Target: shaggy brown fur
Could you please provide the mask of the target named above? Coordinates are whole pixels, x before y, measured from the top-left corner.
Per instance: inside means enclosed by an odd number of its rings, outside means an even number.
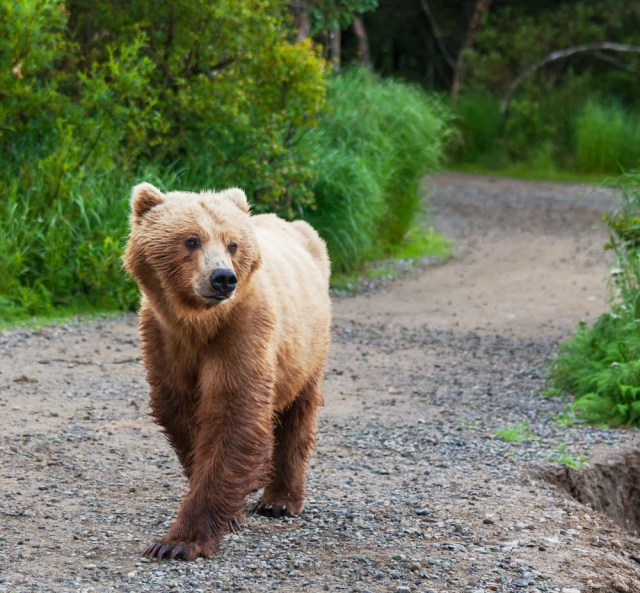
[[[304,222],[287,223],[274,215],[251,216],[244,192],[237,189],[198,193],[176,192],[164,194],[148,183],[134,187],[132,198],[132,228],[125,255],[125,266],[138,282],[142,293],[140,324],[143,357],[151,390],[151,409],[176,452],[189,480],[189,491],[168,534],[147,549],[147,557],[192,559],[215,554],[224,531],[239,527],[246,495],[263,484],[266,488],[254,510],[268,516],[294,515],[302,510],[307,459],[314,445],[317,406],[323,403],[320,389],[329,343],[330,305],[328,294],[329,262],[324,243],[313,229]],[[238,279],[232,288],[216,289],[212,272],[225,269]]]

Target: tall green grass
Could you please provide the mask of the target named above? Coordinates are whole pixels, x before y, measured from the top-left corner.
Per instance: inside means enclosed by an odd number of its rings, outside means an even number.
[[[454,146],[452,156],[458,167],[464,170],[497,171],[530,177],[533,171],[537,177],[560,178],[564,175],[583,176],[597,176],[618,175],[624,170],[632,170],[640,166],[640,111],[636,112],[616,101],[597,96],[574,92],[568,88],[555,91],[545,97],[535,98],[524,95],[517,97],[511,102],[508,113],[503,117],[500,113],[500,98],[485,92],[464,94],[454,107],[455,121],[460,133],[459,140]]]
[[[611,101],[598,101],[593,99],[586,102],[575,121],[575,146],[578,171],[585,173],[620,173],[640,166],[640,114],[631,113],[618,103]]]
[[[582,323],[569,342],[561,346],[561,353],[550,367],[549,382],[552,392],[569,393],[575,397],[574,410],[587,421],[640,426],[640,174],[627,175],[624,181],[622,205],[619,212],[607,218],[610,232],[610,240],[607,247],[615,252],[618,267],[612,277],[612,288],[614,292],[611,303],[611,312],[600,316],[592,326]]]
[[[500,112],[500,104],[498,98],[484,91],[472,94],[462,94],[455,108],[455,123],[461,132],[456,148],[456,156],[459,161],[470,163],[476,163],[495,164],[504,160],[504,155],[500,154],[500,132],[502,125],[502,118]]]
[[[315,129],[303,141],[314,155],[317,177],[314,187],[316,205],[305,210],[305,216],[327,240],[335,272],[343,273],[355,269],[365,261],[384,255],[392,246],[401,242],[412,225],[420,208],[419,184],[424,175],[438,167],[442,160],[443,150],[450,133],[448,113],[439,101],[413,86],[391,80],[383,80],[366,70],[354,69],[332,79],[328,88],[327,109]]]

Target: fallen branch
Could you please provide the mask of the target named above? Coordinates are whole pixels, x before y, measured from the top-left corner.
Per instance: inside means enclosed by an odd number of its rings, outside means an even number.
[[[543,66],[551,62],[561,59],[566,58],[578,53],[591,52],[599,52],[605,50],[632,53],[640,53],[640,46],[630,45],[611,42],[602,42],[598,43],[583,44],[552,52],[540,60],[530,65],[517,76],[511,84],[503,99],[501,107],[501,113],[503,116],[507,113],[509,105],[513,95],[524,79]]]

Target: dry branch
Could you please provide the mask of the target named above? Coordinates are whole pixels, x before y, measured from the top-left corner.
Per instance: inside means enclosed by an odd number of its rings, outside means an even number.
[[[513,95],[524,79],[543,66],[551,62],[561,59],[566,58],[578,53],[589,52],[600,52],[604,50],[631,53],[640,53],[640,46],[630,45],[611,42],[601,42],[599,43],[593,43],[577,45],[561,50],[557,50],[549,54],[542,59],[532,64],[522,71],[513,81],[503,99],[501,107],[501,113],[503,116],[507,113],[509,105]]]

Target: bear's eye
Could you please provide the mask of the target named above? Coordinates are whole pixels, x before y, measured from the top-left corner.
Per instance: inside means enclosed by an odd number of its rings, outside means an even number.
[[[237,243],[233,242],[228,245],[228,252],[232,255],[236,253],[238,247]]]
[[[190,250],[194,250],[200,247],[201,246],[201,242],[199,238],[197,237],[190,237],[185,240],[185,246]]]

